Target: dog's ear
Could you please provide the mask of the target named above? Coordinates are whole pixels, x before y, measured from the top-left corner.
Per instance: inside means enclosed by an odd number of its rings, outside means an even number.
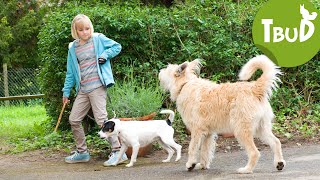
[[[195,75],[199,77],[200,75],[200,71],[202,66],[203,60],[199,59],[196,59],[191,62],[189,64],[188,68],[193,71]]]
[[[102,131],[105,132],[109,132],[110,133],[114,131],[115,126],[115,122],[111,121],[106,121],[104,124]]]
[[[106,120],[108,119],[104,120],[103,124],[100,125],[100,128],[103,128],[108,120]]]
[[[188,62],[184,62],[183,64],[179,65],[179,66],[175,74],[176,77],[179,77],[182,73],[187,67],[188,66]]]

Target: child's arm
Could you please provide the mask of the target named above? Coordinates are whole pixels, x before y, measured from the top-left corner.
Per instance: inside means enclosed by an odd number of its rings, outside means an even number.
[[[72,70],[71,66],[72,60],[71,55],[69,50],[68,54],[67,65],[67,69],[65,81],[63,89],[62,88],[63,93],[63,97],[68,97],[70,96],[71,88],[74,86],[75,82],[74,75],[72,74]]]
[[[110,39],[104,35],[103,34],[99,34],[99,38],[102,44],[104,49],[105,49],[99,57],[105,58],[106,59],[110,59],[114,57],[119,54],[122,48],[120,44],[117,42],[111,39]]]

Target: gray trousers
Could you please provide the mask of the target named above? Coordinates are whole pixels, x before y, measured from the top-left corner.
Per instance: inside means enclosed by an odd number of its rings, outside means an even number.
[[[75,140],[77,149],[79,152],[83,152],[87,150],[86,140],[82,124],[83,119],[87,114],[91,107],[93,112],[96,123],[100,126],[104,123],[104,120],[107,120],[106,101],[106,94],[105,87],[100,87],[89,93],[83,93],[79,90],[73,105],[70,116],[69,115],[69,120],[71,127]],[[120,144],[117,136],[113,136],[107,140],[111,143],[112,149],[120,148]]]

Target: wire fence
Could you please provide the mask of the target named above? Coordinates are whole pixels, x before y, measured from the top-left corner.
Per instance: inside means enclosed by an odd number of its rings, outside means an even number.
[[[11,96],[21,96],[32,95],[41,94],[39,85],[37,81],[37,72],[35,69],[27,68],[20,68],[18,69],[11,69],[7,71],[8,83],[7,81],[8,95]],[[4,97],[6,96],[5,89],[5,78],[4,80],[5,75],[3,71],[0,74],[0,97]],[[30,103],[30,101],[42,101],[40,100],[29,100],[23,99],[25,100],[10,100],[10,104],[25,103],[23,104]],[[5,103],[4,101],[0,101],[0,105],[4,105]]]

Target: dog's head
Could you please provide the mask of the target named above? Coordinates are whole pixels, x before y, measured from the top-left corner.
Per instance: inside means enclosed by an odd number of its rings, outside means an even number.
[[[112,120],[108,120],[104,122],[101,129],[98,133],[100,137],[101,138],[105,139],[109,138],[109,137],[114,135],[117,134],[117,128],[118,120],[116,119],[110,119]]]
[[[177,91],[181,90],[181,86],[190,80],[196,78],[198,78],[200,74],[200,70],[202,65],[200,59],[195,59],[194,61],[190,62],[185,62],[179,65],[175,64],[170,64],[165,68],[160,70],[159,75],[160,85],[165,91],[169,91],[171,95],[171,99],[175,101],[175,95]]]

